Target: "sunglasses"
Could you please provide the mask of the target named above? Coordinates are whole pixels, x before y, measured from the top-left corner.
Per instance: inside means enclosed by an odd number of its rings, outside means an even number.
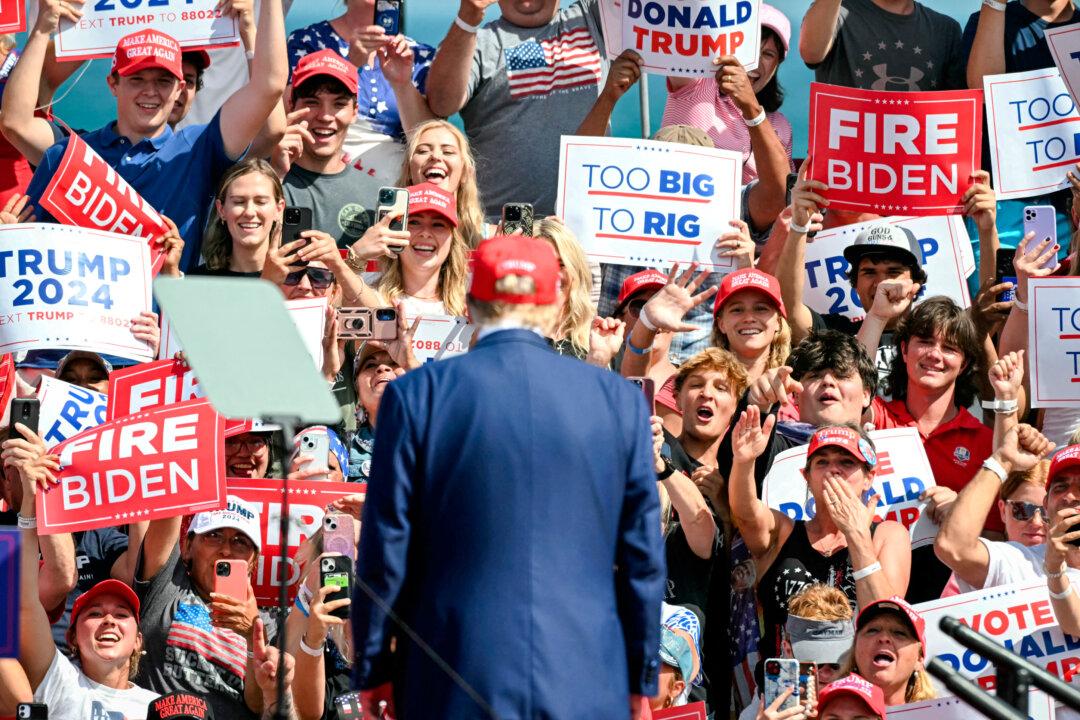
[[[1027,522],[1032,520],[1036,513],[1040,514],[1044,522],[1048,522],[1048,511],[1042,506],[1031,502],[1007,500],[1006,503],[1010,508],[1013,519],[1018,521]]]
[[[335,277],[332,271],[328,269],[308,266],[303,269],[289,273],[284,280],[285,286],[293,286],[298,285],[304,276],[307,275],[312,288],[318,290],[323,290],[329,288],[334,281]]]

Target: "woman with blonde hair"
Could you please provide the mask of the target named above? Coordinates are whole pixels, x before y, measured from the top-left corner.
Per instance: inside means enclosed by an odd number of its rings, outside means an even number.
[[[538,221],[534,227],[534,235],[551,243],[559,260],[560,270],[560,319],[551,338],[556,350],[562,354],[569,354],[584,359],[590,351],[590,330],[596,311],[591,299],[592,276],[585,255],[572,231],[557,217],[548,217]]]
[[[772,276],[754,268],[745,268],[726,275],[722,281],[715,300],[712,344],[733,353],[746,368],[752,383],[766,371],[783,366],[791,350],[791,329],[786,318],[786,310],[780,294],[779,282]]]
[[[936,698],[937,694],[923,663],[928,656],[925,638],[925,621],[914,608],[898,595],[887,599],[878,600],[863,608],[856,621],[856,633],[852,649],[841,669],[841,675],[858,674],[883,691],[887,708]]]
[[[420,123],[409,132],[398,185],[404,187],[429,182],[453,194],[456,199],[460,233],[470,248],[474,248],[489,235],[476,178],[476,164],[468,139],[460,129],[443,119],[434,119]]]
[[[202,252],[205,262],[192,273],[198,275],[258,277],[263,268],[271,241],[279,230],[285,200],[281,183],[269,163],[263,159],[251,158],[236,164],[223,176],[214,202],[215,212],[204,234]]]

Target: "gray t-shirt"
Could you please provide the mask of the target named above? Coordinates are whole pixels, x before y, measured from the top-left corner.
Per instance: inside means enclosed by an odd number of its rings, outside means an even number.
[[[537,216],[554,214],[561,135],[574,133],[593,105],[601,91],[607,66],[597,0],[580,0],[559,12],[550,24],[535,28],[520,28],[500,18],[479,29],[469,80],[468,101],[460,112],[477,164],[478,181],[489,222],[497,221],[506,202],[532,202]]]
[[[962,58],[962,32],[958,21],[917,2],[911,15],[900,15],[881,9],[871,0],[843,0],[834,36],[834,45],[824,60],[813,66],[816,81],[842,86],[884,91],[928,91],[966,88],[965,65]]]
[[[250,720],[257,717],[246,705],[243,695],[248,647],[246,639],[231,630],[214,627],[210,624],[209,607],[198,594],[176,548],[169,560],[150,581],[136,581],[134,586],[142,605],[140,626],[148,652],[141,659],[138,676],[133,679],[136,684],[162,694],[170,692],[187,692],[205,697],[217,717],[232,720]],[[276,625],[267,613],[260,611],[271,643]],[[137,578],[143,561],[140,555]]]
[[[336,240],[339,248],[347,247],[359,239],[372,223],[380,185],[379,181],[363,172],[350,167],[337,174],[321,174],[294,165],[283,181],[286,205],[312,208],[314,229],[326,232]],[[294,238],[282,238],[283,243],[290,242]]]

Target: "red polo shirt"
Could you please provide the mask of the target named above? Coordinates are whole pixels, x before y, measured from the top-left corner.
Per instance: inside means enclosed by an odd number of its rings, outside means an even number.
[[[977,473],[983,461],[992,454],[993,431],[977,419],[965,408],[960,408],[956,416],[951,420],[940,425],[927,435],[920,433],[936,483],[959,492]],[[897,427],[917,427],[917,423],[902,400],[895,400],[886,403],[876,396],[872,404],[874,415],[874,424],[877,429],[887,429]],[[995,504],[988,513],[985,525],[986,529],[1004,533],[1004,526]]]

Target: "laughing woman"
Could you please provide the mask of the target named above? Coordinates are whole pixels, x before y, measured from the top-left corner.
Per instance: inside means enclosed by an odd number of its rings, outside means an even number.
[[[285,201],[281,183],[269,163],[261,159],[247,159],[229,169],[221,182],[214,202],[216,213],[205,233],[202,247],[205,263],[197,268],[193,274],[238,277],[258,277],[263,267],[271,240],[279,228]]]

